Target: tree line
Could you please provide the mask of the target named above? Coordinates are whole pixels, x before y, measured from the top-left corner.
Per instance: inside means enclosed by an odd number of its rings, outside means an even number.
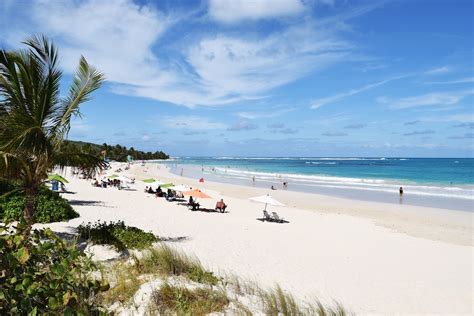
[[[149,151],[147,152],[134,149],[134,147],[127,148],[126,146],[122,146],[118,144],[114,145],[110,145],[104,142],[102,145],[86,142],[77,141],[73,141],[67,140],[64,145],[69,150],[75,152],[79,151],[111,160],[125,162],[128,156],[135,160],[146,160],[165,159],[169,159],[169,155],[168,155],[162,151],[157,151],[153,152]]]

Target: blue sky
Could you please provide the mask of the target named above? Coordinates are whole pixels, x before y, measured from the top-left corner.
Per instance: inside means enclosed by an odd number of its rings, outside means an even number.
[[[473,35],[473,2],[468,0],[394,1],[282,0],[138,1],[129,0],[91,1],[26,1],[4,0],[0,4],[0,45],[7,48],[21,48],[21,41],[32,34],[44,33],[57,43],[65,73],[63,84],[66,89],[81,54],[107,76],[107,83],[82,109],[83,119],[74,122],[69,138],[100,143],[118,143],[144,150],[162,150],[174,156],[209,155],[232,156],[378,156],[473,157],[474,100]]]

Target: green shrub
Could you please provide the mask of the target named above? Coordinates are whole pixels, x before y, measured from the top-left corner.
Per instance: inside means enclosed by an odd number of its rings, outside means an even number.
[[[139,273],[158,273],[164,275],[183,275],[196,282],[216,285],[219,280],[212,272],[206,271],[199,261],[196,259],[179,252],[172,248],[165,245],[160,245],[160,247],[152,248],[139,259],[135,259],[135,266]]]
[[[91,278],[91,273],[96,270],[94,263],[73,245],[69,245],[55,235],[51,230],[33,231],[27,236],[19,229],[15,234],[8,234],[2,226],[0,233],[0,314],[29,315],[44,314],[62,314],[66,315],[79,314],[86,315],[99,313],[100,307],[95,304],[96,295],[101,291],[107,291],[108,285]]]
[[[40,189],[40,190],[36,199],[36,211],[34,215],[34,221],[40,223],[46,223],[66,221],[80,216],[68,203],[67,200],[63,199],[58,193],[52,191],[45,187]],[[23,217],[23,210],[25,205],[26,199],[24,194],[20,192],[17,192],[2,198],[0,198],[0,218],[4,221],[21,220]]]
[[[78,227],[78,231],[81,237],[87,239],[95,244],[106,244],[113,245],[117,250],[122,251],[126,249],[143,249],[151,246],[155,242],[159,240],[159,238],[150,232],[145,232],[139,228],[126,226],[123,221],[111,222],[110,223],[97,221],[95,224],[87,223],[86,225],[82,224]]]
[[[168,284],[164,284],[161,288],[152,292],[152,300],[149,306],[149,310],[153,313],[157,313],[165,315],[206,315],[215,312],[222,312],[229,303],[229,300],[224,293],[207,288],[199,288],[192,290],[182,287],[172,286]]]

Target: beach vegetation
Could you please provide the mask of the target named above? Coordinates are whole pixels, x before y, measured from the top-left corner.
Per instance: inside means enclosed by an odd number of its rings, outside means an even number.
[[[135,267],[139,273],[143,274],[152,273],[157,273],[163,275],[182,275],[193,281],[206,284],[215,285],[219,282],[219,278],[215,276],[212,272],[206,270],[199,261],[198,259],[191,257],[168,246],[163,244],[160,245],[160,246],[148,249],[141,258],[134,257]]]
[[[93,92],[102,86],[104,76],[88,63],[84,57],[80,58],[78,67],[68,92],[61,94],[60,87],[62,72],[59,67],[57,50],[53,43],[42,35],[25,40],[25,49],[13,50],[0,49],[0,178],[17,181],[20,189],[25,195],[25,202],[23,213],[27,226],[24,232],[28,233],[33,223],[37,205],[36,200],[41,186],[46,180],[49,172],[56,168],[63,168],[70,166],[91,170],[105,166],[105,162],[99,157],[82,151],[68,150],[64,145],[64,141],[67,137],[71,127],[71,118],[80,116],[80,105],[91,98]]]
[[[292,294],[285,291],[278,285],[274,288],[269,290],[264,290],[260,289],[257,291],[259,299],[263,303],[264,309],[266,315],[282,315],[286,316],[299,315],[335,316],[344,316],[349,314],[341,305],[336,303],[334,307],[323,305],[319,300],[315,300],[316,303],[298,302]]]
[[[278,286],[271,289],[264,289],[257,284],[232,275],[217,277],[211,272],[205,270],[196,258],[189,256],[165,244],[154,248],[146,249],[139,254],[132,255],[131,260],[120,260],[107,267],[103,274],[107,282],[111,284],[111,289],[106,292],[100,294],[99,302],[106,306],[119,302],[122,306],[134,307],[133,298],[142,285],[150,281],[160,280],[148,304],[148,312],[152,314],[175,315],[204,315],[215,312],[223,312],[232,303],[231,314],[252,315],[252,310],[267,315],[307,315],[330,316],[344,316],[349,314],[341,305],[327,306],[316,300],[312,304],[298,300],[293,296]],[[202,284],[190,283],[192,281]]]
[[[155,242],[159,241],[159,238],[151,232],[146,232],[138,228],[125,225],[123,221],[111,222],[104,222],[98,221],[94,223],[81,224],[78,228],[79,236],[86,239],[94,244],[107,245],[113,245],[118,251],[123,251],[127,249],[144,249],[150,247]]]
[[[95,313],[99,314],[101,309],[96,300],[97,296],[100,292],[108,290],[108,284],[93,277],[97,267],[85,254],[78,250],[74,243],[69,244],[57,236],[49,229],[33,231],[26,235],[22,232],[29,227],[19,225],[15,227],[0,226],[0,315],[17,315],[60,314],[70,315],[74,313],[86,315]]]
[[[111,288],[107,291],[100,293],[99,302],[104,305],[107,306],[117,302],[123,305],[127,305],[143,283],[143,279],[138,276],[140,276],[132,266],[122,261],[119,261],[110,266],[108,269],[102,271],[104,277],[111,286]]]
[[[255,298],[261,305],[265,315],[306,315],[329,316],[339,316],[352,315],[343,306],[336,302],[332,305],[325,305],[315,298],[314,302],[299,301],[294,296],[277,285],[273,288],[268,289],[260,287],[259,284],[252,281],[244,280],[234,275],[228,275],[223,278],[223,287],[229,292],[235,293],[239,297],[251,296]],[[244,314],[247,307],[237,300],[236,305]]]
[[[166,283],[158,289],[153,291],[151,303],[149,305],[149,309],[151,313],[157,313],[165,315],[205,315],[216,312],[222,312],[229,303],[230,302],[224,292],[210,288],[199,288],[191,289],[181,286],[174,286]]]
[[[38,223],[46,223],[66,221],[80,216],[69,204],[67,200],[63,199],[57,192],[54,192],[43,186],[38,189],[38,195],[35,201],[35,205],[36,211],[33,217],[33,222]],[[0,220],[5,222],[10,221],[20,221],[23,217],[23,212],[26,202],[26,197],[24,192],[17,190],[11,194],[0,197]],[[0,184],[0,196],[3,193],[2,188],[6,190],[14,190],[15,186],[13,185],[9,186],[5,184],[3,186]],[[6,183],[6,181],[0,181],[2,183]]]

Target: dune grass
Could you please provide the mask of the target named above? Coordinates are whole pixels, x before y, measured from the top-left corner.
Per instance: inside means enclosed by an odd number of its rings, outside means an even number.
[[[324,306],[318,299],[314,304],[297,302],[293,295],[285,292],[278,285],[274,289],[260,292],[259,296],[263,303],[266,315],[282,315],[284,316],[301,315],[336,316],[344,316],[349,315],[340,304],[336,304],[336,307]]]
[[[336,316],[353,315],[344,309],[343,306],[336,302],[333,306],[329,306],[322,304],[319,300],[315,299],[313,303],[298,301],[292,294],[285,291],[278,285],[271,289],[264,289],[254,282],[242,279],[234,275],[228,275],[223,278],[223,285],[226,291],[242,297],[245,296],[253,296],[260,304],[263,312],[267,315],[281,315],[285,316],[300,315]],[[243,316],[248,314],[248,308],[239,302],[239,297],[236,297],[236,305]]]
[[[182,275],[193,281],[206,284],[215,285],[220,281],[212,272],[206,271],[198,259],[184,254],[166,245],[163,244],[158,247],[149,249],[141,258],[134,257],[135,269],[141,274],[157,273],[163,275]]]
[[[257,283],[244,280],[236,276],[230,275],[220,278],[205,269],[198,259],[187,255],[167,245],[162,244],[158,247],[146,249],[140,257],[132,255],[133,260],[126,262],[122,260],[114,264],[107,269],[107,280],[112,286],[110,290],[102,295],[102,304],[109,306],[116,301],[124,305],[129,305],[132,298],[142,284],[154,278],[160,278],[167,282],[152,292],[152,298],[148,306],[150,314],[193,315],[203,315],[214,312],[223,312],[232,302],[232,314],[245,315],[251,315],[255,308],[266,315],[281,315],[285,316],[296,315],[340,316],[350,315],[341,305],[327,306],[316,300],[312,304],[299,301],[295,297],[278,286],[272,289],[263,289]],[[174,276],[180,276],[191,281],[200,283],[203,285],[190,287],[171,285],[166,279]],[[248,307],[249,301],[243,297],[252,298],[253,305]]]
[[[189,289],[185,287],[175,286],[166,283],[162,286],[153,292],[151,301],[148,307],[151,314],[159,313],[161,315],[206,315],[213,312],[222,312],[229,303],[230,302],[224,292],[215,290],[210,288],[203,288]]]
[[[123,262],[118,262],[105,271],[103,274],[111,285],[111,288],[100,296],[101,303],[105,305],[110,305],[116,302],[123,304],[127,304],[138,290],[143,282],[139,279],[139,275],[127,264]]]

